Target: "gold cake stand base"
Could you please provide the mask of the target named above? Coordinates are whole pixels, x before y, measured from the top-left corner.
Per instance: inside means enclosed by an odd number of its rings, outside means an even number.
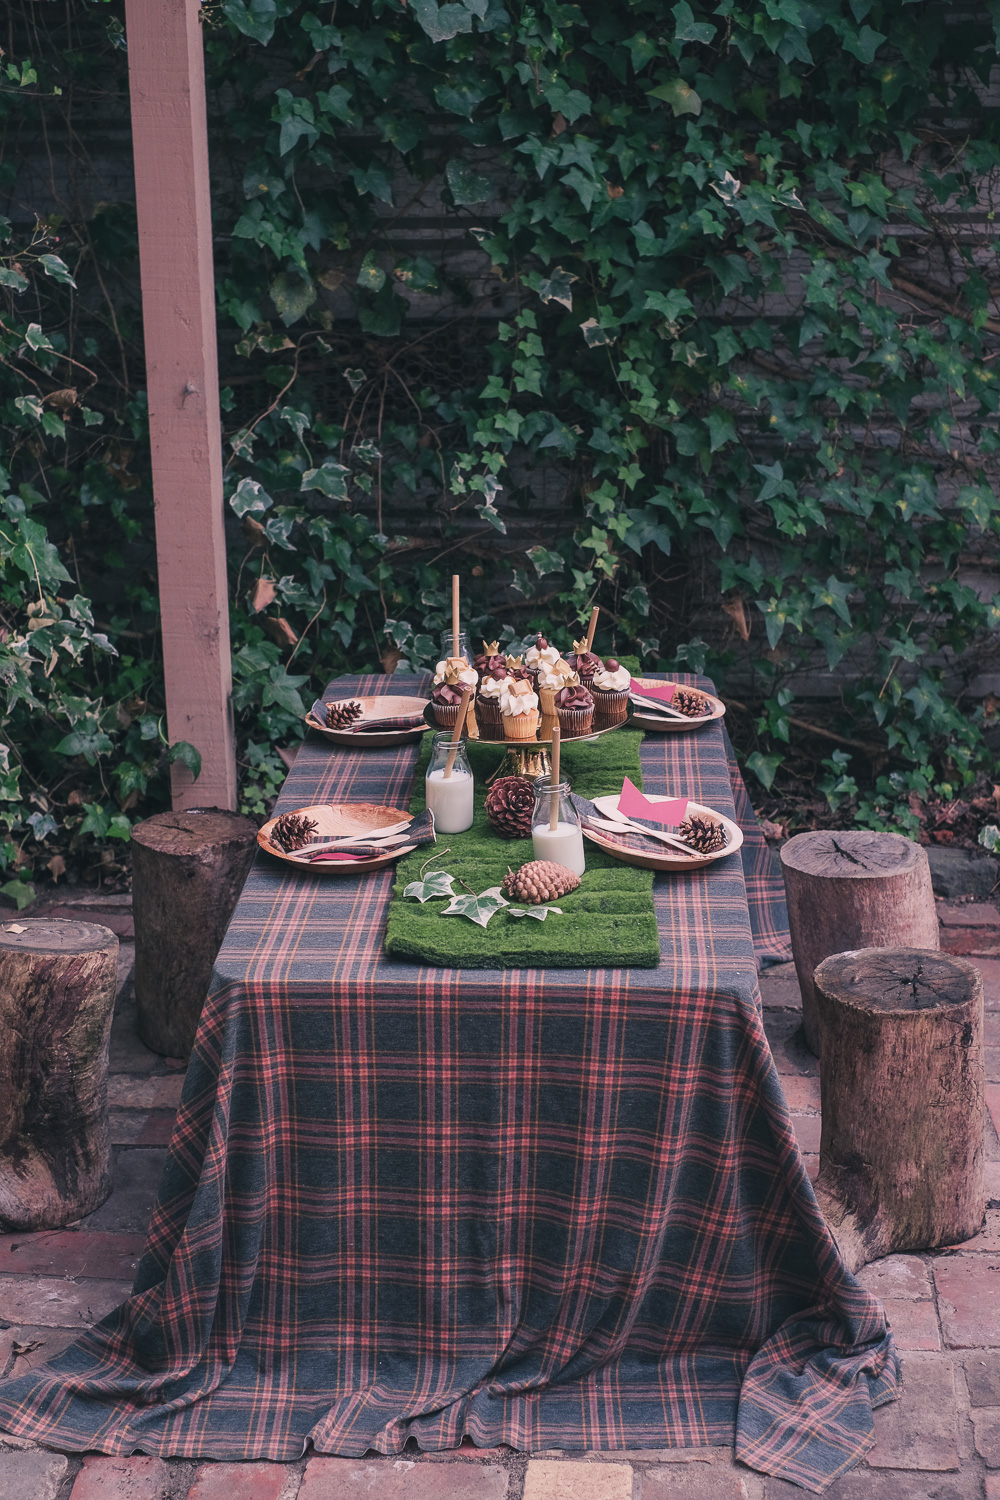
[[[533,743],[527,746],[509,745],[497,768],[487,780],[487,785],[500,777],[509,776],[526,776],[532,778],[543,775],[548,775],[551,771],[551,759],[549,747]]]

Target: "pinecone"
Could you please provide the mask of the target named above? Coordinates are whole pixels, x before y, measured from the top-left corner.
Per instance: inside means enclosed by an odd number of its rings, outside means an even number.
[[[500,837],[510,839],[530,837],[535,797],[533,783],[529,777],[517,775],[503,777],[493,784],[486,797],[485,808],[491,827]]]
[[[503,893],[514,900],[530,904],[538,904],[560,898],[580,887],[580,878],[566,867],[549,861],[532,860],[513,872],[508,866],[508,872],[502,883]]]
[[[696,718],[708,715],[712,711],[710,702],[704,695],[694,690],[678,687],[671,701],[671,706],[688,717]]]
[[[695,815],[689,815],[681,823],[678,830],[679,837],[699,853],[704,854],[713,853],[725,847],[729,841],[728,832],[722,823]]]
[[[327,704],[326,726],[331,729],[348,729],[363,716],[363,707],[358,701],[346,701]]]
[[[271,839],[287,852],[298,849],[310,842],[317,829],[317,823],[301,814],[295,813],[285,813],[278,818],[271,831]]]

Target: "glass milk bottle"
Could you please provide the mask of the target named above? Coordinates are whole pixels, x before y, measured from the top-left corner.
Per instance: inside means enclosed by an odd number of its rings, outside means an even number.
[[[535,780],[535,805],[532,818],[532,838],[534,859],[549,861],[561,865],[582,876],[585,871],[584,843],[579,816],[570,799],[570,782],[562,779],[554,788],[549,776],[541,776]]]
[[[468,653],[467,634],[464,630],[460,631],[456,639],[451,630],[446,630],[441,633],[441,654],[443,659],[462,657],[468,663],[472,663]]]
[[[432,754],[425,780],[426,804],[434,815],[436,833],[446,834],[460,833],[470,828],[474,818],[474,778],[463,741],[453,745],[451,739],[452,731],[448,730],[434,735]],[[449,773],[448,762],[454,751],[453,761]]]

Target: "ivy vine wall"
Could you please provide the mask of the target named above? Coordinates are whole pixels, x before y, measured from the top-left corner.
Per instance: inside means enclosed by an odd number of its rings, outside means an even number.
[[[213,0],[202,9],[209,74],[237,710],[245,805],[260,812],[284,773],[275,749],[299,736],[302,700],[341,667],[425,665],[436,658],[451,571],[464,574],[472,632],[517,642],[541,624],[566,644],[598,602],[603,650],[637,648],[648,666],[707,669],[728,690],[739,747],[760,791],[794,775],[818,777],[832,808],[875,826],[914,826],[913,798],[953,795],[990,767],[986,742],[1000,680],[996,554],[1000,323],[996,228],[1000,6],[888,0],[500,4],[500,0]],[[6,712],[9,884],[27,889],[54,859],[117,863],[107,843],[166,795],[163,739],[133,214],[128,190],[127,71],[119,5],[98,0],[12,0],[2,62],[3,185],[10,224],[0,271],[5,517],[0,523]]]

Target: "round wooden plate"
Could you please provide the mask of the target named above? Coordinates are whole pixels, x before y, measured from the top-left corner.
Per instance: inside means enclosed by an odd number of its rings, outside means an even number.
[[[584,828],[584,836],[620,862],[658,871],[679,872],[699,869],[738,851],[743,844],[743,833],[738,824],[711,808],[694,802],[688,802],[689,813],[707,815],[723,824],[729,836],[729,842],[724,849],[705,855],[686,856],[672,851],[669,845],[662,845],[663,853],[640,853],[618,847],[603,838],[599,832]],[[594,799],[594,804],[604,816],[615,821],[624,820],[618,810],[619,793]],[[652,803],[672,800],[664,795],[649,795],[648,800]]]
[[[337,700],[316,700],[304,718],[308,726],[332,743],[357,749],[385,748],[406,743],[420,738],[426,731],[426,723],[411,729],[359,733],[348,730],[328,729],[325,723],[326,710],[329,704],[355,702],[361,704],[365,721],[370,721],[377,718],[424,714],[428,699],[409,696],[395,696],[386,694],[375,696],[355,696]]]
[[[316,823],[316,831],[311,837],[315,840],[348,836],[371,835],[383,829],[413,818],[406,810],[370,803],[337,803],[317,805],[287,810],[307,817]],[[386,867],[417,846],[412,843],[399,844],[390,851],[362,860],[337,860],[310,862],[295,858],[272,840],[271,833],[278,818],[272,818],[258,831],[257,840],[259,847],[283,862],[300,870],[308,870],[327,875],[346,875],[366,873]]]
[[[712,695],[699,689],[695,690],[708,700],[712,707],[712,712],[702,717],[687,719],[671,719],[666,716],[643,711],[642,705],[629,703],[634,710],[632,722],[642,730],[663,733],[686,732],[693,729],[699,729],[724,717],[726,711],[723,702]],[[644,687],[664,687],[670,683],[661,679],[646,679],[636,677],[632,679],[633,686],[641,692]]]

